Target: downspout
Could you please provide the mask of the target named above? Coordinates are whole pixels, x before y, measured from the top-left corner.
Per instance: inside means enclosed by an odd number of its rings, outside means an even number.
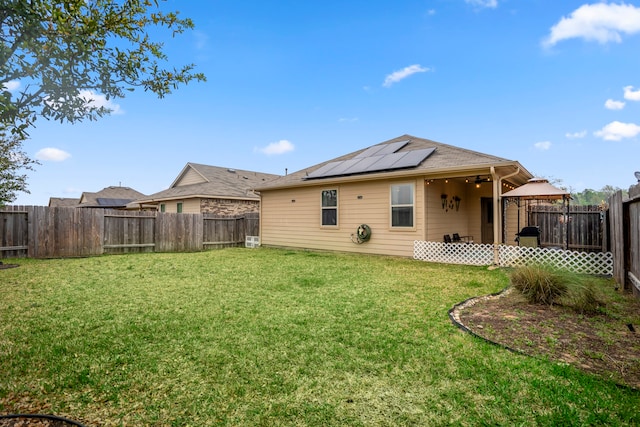
[[[493,211],[494,217],[493,219],[494,223],[493,232],[494,236],[493,240],[494,258],[494,265],[499,265],[499,245],[501,241],[502,229],[502,223],[503,213],[501,208],[502,193],[501,189],[502,181],[516,175],[520,172],[520,167],[517,167],[516,171],[508,175],[501,177],[496,174],[495,167],[491,166],[490,171],[493,182],[493,203],[494,207]]]

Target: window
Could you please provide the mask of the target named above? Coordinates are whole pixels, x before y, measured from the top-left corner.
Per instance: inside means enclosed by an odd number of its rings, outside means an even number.
[[[177,205],[177,213],[182,213],[183,211],[183,204],[182,202],[178,202]]]
[[[337,189],[331,190],[322,190],[322,211],[321,226],[337,226]]]
[[[406,184],[391,185],[391,227],[414,227],[414,184],[410,183]]]
[[[166,205],[164,204],[160,204],[160,212],[166,212]]]

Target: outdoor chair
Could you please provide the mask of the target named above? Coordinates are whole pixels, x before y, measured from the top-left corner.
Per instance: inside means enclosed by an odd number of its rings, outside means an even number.
[[[444,243],[452,243],[452,240],[450,235],[446,234],[444,236]]]
[[[469,243],[473,241],[473,236],[460,236],[459,233],[453,233],[453,241],[454,243],[458,243],[462,242]]]

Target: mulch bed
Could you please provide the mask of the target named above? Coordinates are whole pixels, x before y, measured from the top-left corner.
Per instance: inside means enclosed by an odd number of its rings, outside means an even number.
[[[454,319],[473,334],[514,351],[533,356],[570,364],[580,369],[631,388],[640,389],[640,332],[636,326],[629,326],[621,320],[601,314],[580,314],[571,308],[559,305],[547,306],[529,304],[516,292],[508,292],[495,296],[488,296],[476,298],[458,306],[451,311]],[[637,305],[631,305],[629,309],[637,309]]]

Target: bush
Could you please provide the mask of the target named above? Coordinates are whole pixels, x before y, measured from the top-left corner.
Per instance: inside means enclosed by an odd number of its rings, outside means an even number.
[[[598,297],[595,284],[594,284],[593,280],[583,280],[575,283],[570,287],[568,295],[564,298],[562,300],[579,312],[585,314],[590,314],[597,313],[604,305]]]
[[[568,290],[569,277],[565,273],[542,266],[528,266],[515,269],[512,273],[510,279],[512,286],[522,294],[530,303],[550,305],[554,304],[559,298],[567,294]]]

